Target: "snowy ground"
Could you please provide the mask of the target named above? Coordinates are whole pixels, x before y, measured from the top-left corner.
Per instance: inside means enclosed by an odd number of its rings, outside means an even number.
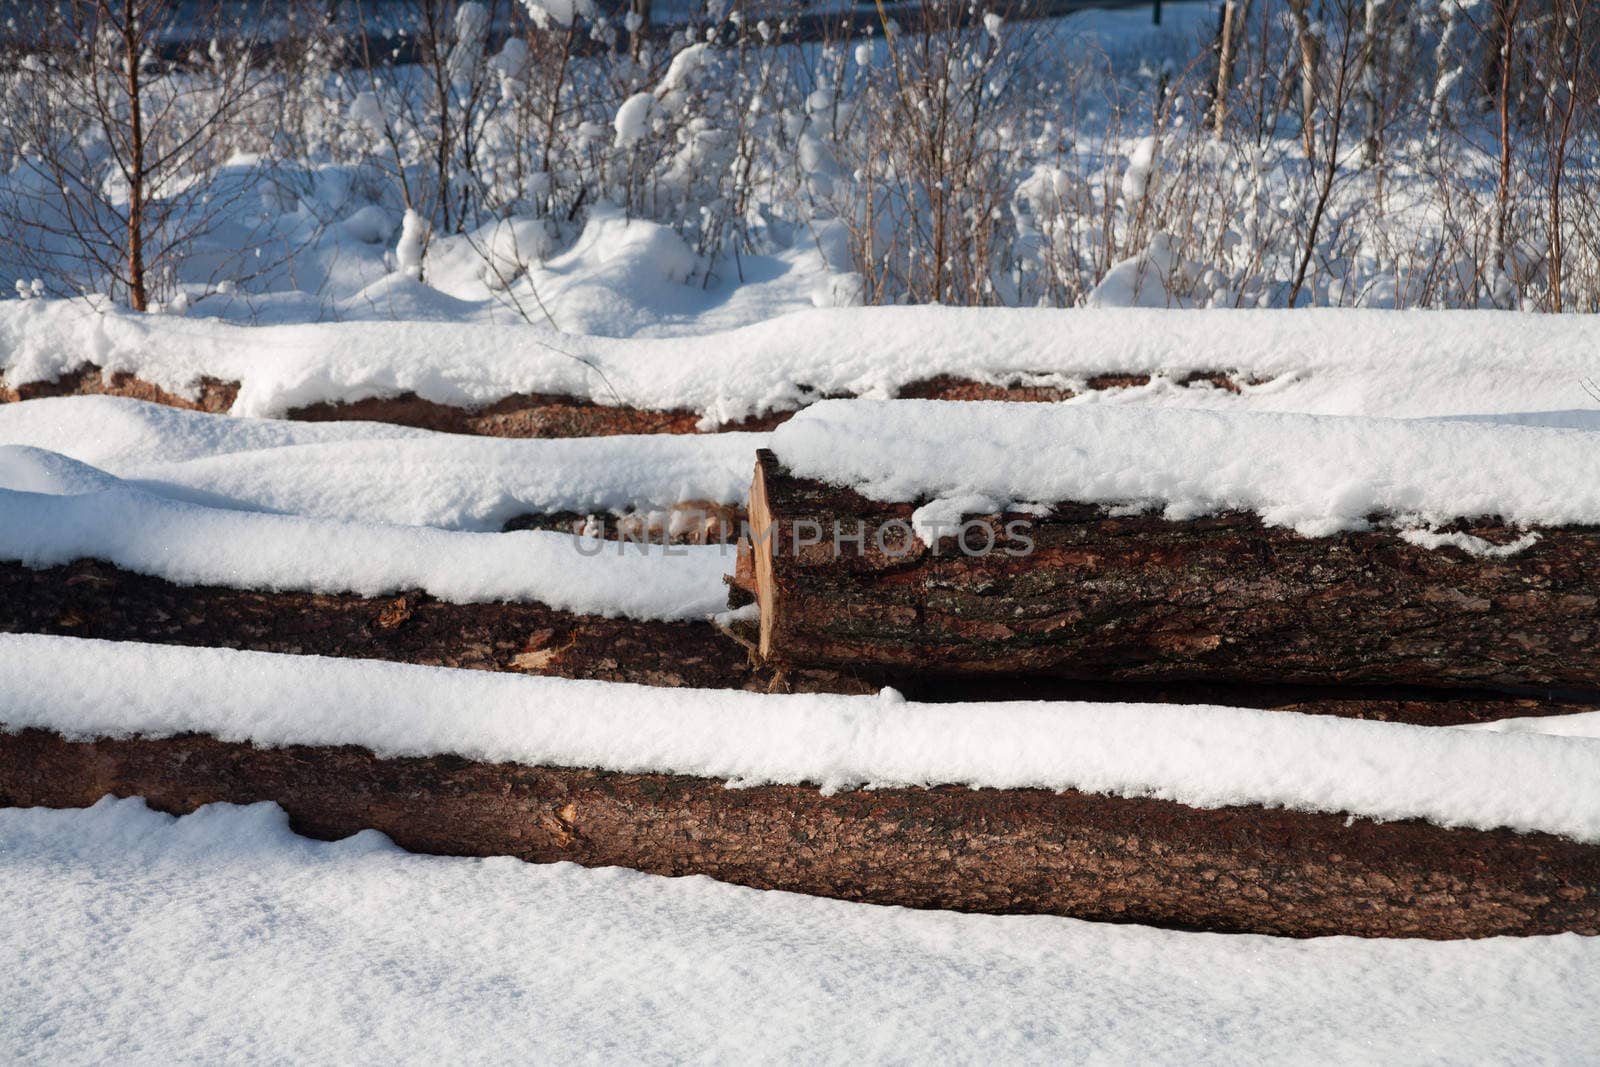
[[[1600,941],[1573,936],[1446,943],[1276,939],[1171,932],[1043,917],[973,916],[858,905],[617,870],[409,856],[373,832],[328,845],[295,837],[275,805],[209,807],[176,821],[129,799],[84,811],[0,810],[0,892],[8,913],[0,928],[0,1059],[55,1063],[259,1060],[316,1063],[477,1061],[900,1063],[1584,1062],[1597,1050],[1593,1006],[1600,997]]]

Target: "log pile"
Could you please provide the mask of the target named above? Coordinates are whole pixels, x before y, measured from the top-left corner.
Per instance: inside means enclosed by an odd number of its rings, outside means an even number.
[[[765,450],[758,454],[729,602],[756,610],[739,622],[650,622],[582,616],[528,603],[448,604],[417,591],[379,598],[179,585],[89,560],[44,570],[0,562],[0,630],[323,655],[665,686],[858,694],[891,684],[913,699],[1099,699],[1232,704],[1440,726],[1600,706],[1600,528],[1552,527],[1521,551],[1492,558],[1417,545],[1384,528],[1311,539],[1237,512],[1179,521],[1064,501],[1041,513],[971,515],[962,535],[926,545],[911,529],[919,500],[878,502],[853,489],[798,477]],[[107,793],[144,796],[160,810],[183,813],[208,802],[279,802],[302,833],[331,838],[375,827],[414,851],[612,865],[879,903],[988,912],[1034,912],[1232,932],[1441,938],[1600,931],[1600,847],[1554,837],[1247,807],[1200,809],[1165,800],[1031,789],[899,788],[825,794],[811,785],[726,789],[721,782],[679,775],[480,763],[444,755],[396,760],[351,747],[260,748],[204,736],[84,739],[31,730],[6,733],[0,706],[0,804],[82,806]],[[690,414],[603,407],[568,397],[515,397],[473,413],[404,397],[298,411],[297,418],[376,418],[461,432],[537,436],[697,430]],[[87,371],[61,385],[225,411],[235,385],[206,382],[197,401],[155,394],[143,383]],[[688,533],[640,518],[652,540],[719,540],[743,518],[726,507]],[[907,388],[906,394],[992,399],[996,387],[945,378]],[[1494,544],[1522,535],[1489,521],[1462,522],[1460,531]],[[566,528],[582,515],[520,517],[511,527]],[[1017,388],[1004,399],[1060,400],[1048,389]],[[1095,389],[1141,384],[1107,377]]]
[[[352,746],[263,749],[206,737],[83,741],[30,729],[0,736],[0,805],[86,806],[107,793],[144,796],[156,809],[179,814],[211,802],[277,801],[300,833],[330,839],[375,827],[411,851],[626,866],[661,875],[702,874],[739,884],[877,903],[1003,913],[1041,913],[1219,931],[1297,936],[1344,935],[1443,938],[1600,931],[1600,848],[1547,835],[1448,829],[1421,822],[1377,823],[1338,816],[1256,808],[1197,809],[1162,800],[1028,789],[884,789],[827,795],[805,786],[727,787],[694,777],[478,763],[452,757],[382,759]]]
[[[881,503],[848,489],[795,477],[765,450],[759,455],[750,497],[749,533],[741,546],[733,600],[759,603],[758,654],[772,667],[943,672],[954,676],[1039,675],[1098,680],[1266,682],[1327,685],[1417,685],[1460,688],[1535,687],[1600,691],[1600,529],[1573,527],[1543,530],[1530,548],[1504,557],[1482,559],[1453,548],[1423,548],[1383,529],[1310,539],[1239,512],[1177,522],[1153,514],[1113,515],[1096,506],[1062,503],[1045,515],[976,515],[965,535],[970,554],[952,537],[931,548],[910,532],[915,501]],[[1464,532],[1492,541],[1511,541],[1520,533],[1488,524],[1467,524]]]

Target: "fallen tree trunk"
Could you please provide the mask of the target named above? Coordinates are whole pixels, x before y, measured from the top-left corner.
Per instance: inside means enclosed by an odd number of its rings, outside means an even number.
[[[960,682],[916,670],[788,669],[779,678],[734,638],[707,623],[646,621],[572,614],[528,603],[451,604],[419,593],[380,598],[179,585],[93,560],[38,571],[15,563],[0,563],[0,631],[354,658],[675,687],[797,692],[866,693],[887,685],[918,701],[1063,700],[1203,703],[1428,725],[1457,725],[1509,718],[1569,714],[1600,706],[1600,696],[1444,691],[1407,688],[1342,688],[1249,684],[1097,683],[1037,676],[984,676]]]
[[[452,433],[515,438],[561,438],[631,434],[694,434],[702,431],[698,413],[680,409],[665,410],[602,404],[584,397],[537,393],[516,393],[486,405],[469,408],[440,403],[409,393],[394,396],[307,405],[286,412],[287,419],[303,421],[375,421]],[[226,414],[237,396],[240,383],[204,378],[197,383],[193,400],[121,372],[106,372],[91,364],[51,381],[8,387],[0,375],[0,403],[55,396],[86,395],[122,396],[193,410]],[[1072,398],[1080,392],[1140,387],[1151,383],[1149,374],[1105,374],[1087,378],[1080,391],[1067,386],[999,385],[944,375],[906,384],[899,392],[901,396],[930,399],[1049,402]],[[1174,382],[1180,386],[1240,391],[1241,384],[1259,384],[1256,379],[1240,378],[1221,371],[1192,373]],[[769,430],[795,415],[797,407],[718,425],[715,432]]]
[[[1423,548],[1387,530],[1308,538],[1240,512],[1176,522],[1152,514],[1114,515],[1097,506],[1060,504],[1044,515],[983,515],[967,533],[966,544],[991,550],[969,556],[952,537],[931,548],[911,534],[912,503],[879,503],[850,490],[792,476],[765,449],[759,455],[750,498],[750,536],[740,551],[735,600],[755,599],[761,612],[754,640],[765,662],[779,668],[854,666],[857,670],[916,670],[957,676],[1034,674],[1098,680],[1177,680],[1468,687],[1600,687],[1600,529],[1579,527],[1545,529],[1531,548],[1490,559],[1451,548]],[[1517,533],[1483,523],[1464,531],[1489,540],[1510,541]]]
[[[354,746],[265,749],[193,735],[161,739],[69,740],[44,730],[0,733],[0,805],[81,808],[108,794],[143,797],[158,810],[182,814],[206,803],[275,801],[300,833],[332,839],[373,827],[414,852],[625,866],[660,875],[700,874],[745,885],[885,904],[999,913],[1043,913],[1210,930],[1296,936],[1347,935],[1443,938],[1600,931],[1600,848],[1544,834],[1447,829],[1421,822],[1378,823],[1332,815],[1246,807],[1203,810],[1161,800],[1030,789],[886,789],[826,795],[808,786],[730,787],[694,777],[477,763],[454,757],[382,759]]]

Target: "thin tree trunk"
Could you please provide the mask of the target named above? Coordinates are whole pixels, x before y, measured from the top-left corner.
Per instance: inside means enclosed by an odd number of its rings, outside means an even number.
[[[1452,64],[1452,52],[1458,23],[1459,11],[1457,0],[1441,0],[1441,13],[1443,19],[1435,52],[1435,76],[1430,101],[1427,127],[1430,141],[1436,145],[1448,116],[1448,97],[1460,70],[1459,66]]]
[[[1312,31],[1308,11],[1308,0],[1289,0],[1289,6],[1294,21],[1300,56],[1302,140],[1307,159],[1315,158],[1315,115],[1317,96],[1317,73],[1320,51],[1319,43]]]
[[[629,32],[629,54],[636,62],[640,57],[643,46],[649,34],[652,14],[652,0],[628,0],[629,13],[637,19],[637,26]],[[576,18],[572,25],[576,27]]]
[[[1363,130],[1362,158],[1365,166],[1374,166],[1378,161],[1380,153],[1382,116],[1381,90],[1384,71],[1380,68],[1384,54],[1380,39],[1384,0],[1365,0],[1360,83],[1362,96]]]
[[[578,26],[578,20],[574,17],[569,24],[563,39],[560,64],[551,93],[550,105],[546,117],[546,126],[541,161],[542,170],[553,192],[553,179],[551,175],[552,155],[560,111],[560,100],[567,76]]]
[[[1249,0],[1227,0],[1224,6],[1218,44],[1218,71],[1213,110],[1213,124],[1216,135],[1220,138],[1225,133],[1229,108],[1229,101],[1233,80],[1233,67],[1237,51],[1237,39],[1243,31],[1248,14]]]
[[[1500,151],[1497,187],[1497,208],[1494,255],[1496,267],[1503,271],[1506,267],[1506,247],[1509,229],[1513,151],[1511,131],[1510,100],[1513,62],[1512,57],[1517,20],[1522,0],[1497,0],[1498,58],[1497,65],[1499,78],[1497,99]]]
[[[1571,139],[1574,115],[1578,105],[1578,80],[1582,72],[1586,50],[1583,46],[1582,26],[1588,13],[1586,4],[1557,1],[1553,30],[1560,42],[1557,53],[1562,69],[1561,84],[1554,90],[1565,94],[1564,106],[1559,109],[1559,123],[1553,132],[1550,167],[1548,222],[1548,277],[1551,312],[1564,311],[1565,299],[1563,213],[1562,199],[1566,165]]]
[[[145,215],[145,138],[142,109],[142,88],[140,80],[140,32],[138,22],[140,12],[134,0],[124,0],[122,34],[123,38],[126,86],[129,102],[129,121],[130,133],[128,170],[129,190],[127,256],[129,303],[133,310],[142,312],[149,308],[145,274],[144,237]]]

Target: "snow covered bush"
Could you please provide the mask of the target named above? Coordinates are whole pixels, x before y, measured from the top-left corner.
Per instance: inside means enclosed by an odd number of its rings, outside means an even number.
[[[591,221],[606,232],[604,247],[662,256],[662,277],[707,290],[740,285],[750,258],[807,249],[826,266],[811,299],[831,303],[1295,305],[1600,308],[1600,0],[1228,0],[1219,10],[1176,4],[1158,29],[1138,9],[1037,20],[1008,1],[914,0],[855,21],[775,0],[695,0],[655,12],[578,0],[419,0],[402,8],[359,0],[289,0],[261,25],[205,25],[175,0],[141,0],[132,47],[107,0],[64,0],[61,19],[26,29],[0,58],[9,121],[0,124],[0,277],[42,281],[48,294],[106,293],[139,308],[232,288],[239,301],[292,292],[327,314],[390,270],[463,298],[525,301],[540,266],[579,247]],[[617,237],[628,219],[671,229],[694,261],[685,270],[654,236]],[[207,43],[179,56],[157,32],[179,14]],[[133,137],[128,55],[147,121]],[[418,258],[397,256],[403,219]]]

